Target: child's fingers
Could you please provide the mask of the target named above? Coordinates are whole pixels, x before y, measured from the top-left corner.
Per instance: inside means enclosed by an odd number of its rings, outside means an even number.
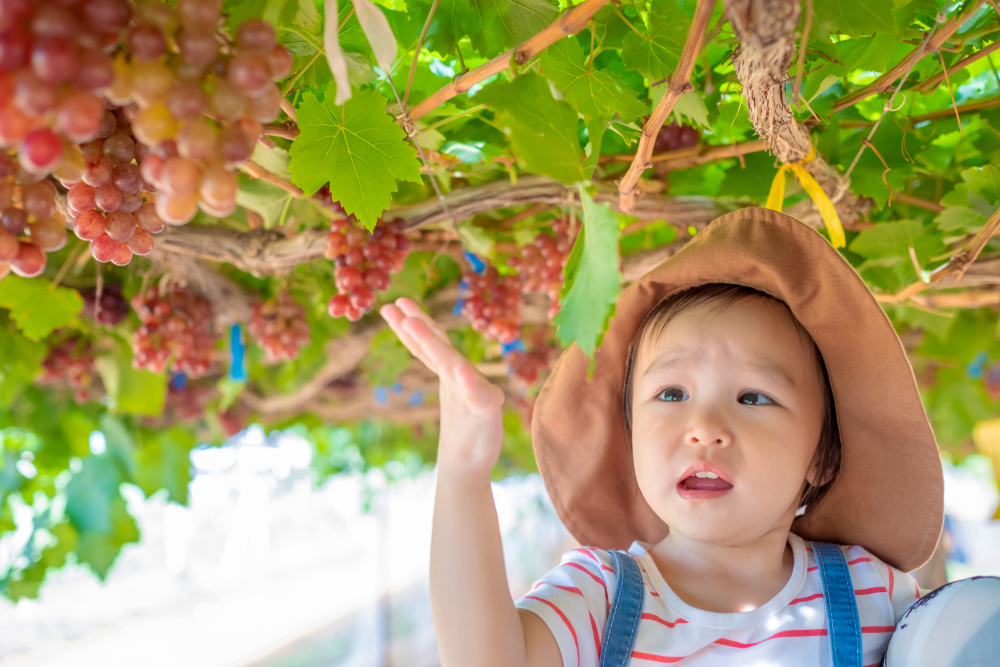
[[[426,313],[410,298],[402,297],[396,300],[396,304],[407,317],[415,317],[423,320],[434,333],[445,342],[451,345],[450,340],[443,328]]]
[[[454,349],[449,342],[442,340],[434,332],[423,318],[407,317],[401,322],[401,329],[407,333],[419,344],[422,351],[428,358],[440,377],[448,376],[448,379],[454,379],[454,370],[462,364],[471,365],[469,361]]]

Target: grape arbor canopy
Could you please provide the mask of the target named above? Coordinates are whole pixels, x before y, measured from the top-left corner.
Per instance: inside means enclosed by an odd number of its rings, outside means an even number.
[[[434,0],[74,0],[0,0],[0,535],[13,533],[15,508],[30,507],[31,532],[14,561],[0,564],[0,590],[11,599],[39,594],[47,572],[74,561],[105,578],[124,545],[140,537],[120,491],[123,483],[185,504],[192,447],[216,445],[254,421],[276,429],[293,428],[315,444],[314,478],[396,462],[395,472],[433,462],[437,425],[435,379],[407,353],[374,310],[400,295],[414,298],[448,329],[452,341],[507,392],[504,455],[496,474],[534,469],[528,433],[533,399],[560,350],[573,343],[593,355],[622,287],[657,265],[721,213],[752,205],[781,209],[828,236],[879,298],[907,348],[944,455],[957,460],[977,451],[1000,457],[971,434],[1000,409],[1000,249],[994,239],[1000,220],[1000,80],[993,53],[1000,42],[1000,8],[991,0],[758,1],[749,0],[532,0],[444,3]],[[97,430],[106,446],[91,449]]]

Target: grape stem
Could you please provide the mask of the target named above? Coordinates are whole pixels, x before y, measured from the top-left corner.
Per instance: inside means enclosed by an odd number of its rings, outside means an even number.
[[[651,166],[650,159],[657,134],[679,98],[693,87],[690,81],[697,58],[701,50],[702,43],[716,0],[698,0],[694,15],[678,65],[670,77],[667,89],[653,113],[644,124],[636,154],[628,170],[619,183],[620,207],[624,213],[631,213],[635,207],[636,187],[643,172]]]
[[[239,165],[241,169],[251,176],[280,187],[291,194],[296,197],[304,197],[304,192],[299,188],[290,182],[270,172],[253,162],[248,162]]]

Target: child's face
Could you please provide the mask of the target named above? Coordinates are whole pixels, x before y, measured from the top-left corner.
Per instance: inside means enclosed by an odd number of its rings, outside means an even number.
[[[640,490],[653,510],[676,532],[696,541],[732,546],[748,544],[774,529],[789,530],[805,480],[815,481],[810,465],[821,431],[823,419],[823,384],[808,340],[801,339],[788,313],[780,305],[756,299],[740,301],[719,312],[716,304],[700,304],[682,312],[670,321],[660,336],[639,348],[634,369],[632,439],[635,472]],[[693,466],[702,462],[713,466],[720,479],[690,477]]]

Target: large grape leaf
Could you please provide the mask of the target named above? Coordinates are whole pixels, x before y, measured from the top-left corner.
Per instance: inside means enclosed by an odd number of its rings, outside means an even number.
[[[557,4],[550,0],[466,0],[470,12],[464,16],[469,23],[464,26],[475,50],[485,57],[491,57],[517,45],[542,30],[556,19],[559,13]]]
[[[99,355],[95,360],[95,366],[101,378],[108,396],[114,401],[113,408],[122,413],[156,416],[161,413],[166,396],[167,386],[167,373],[157,373],[133,368],[131,361],[132,357],[131,350],[125,345],[119,345],[113,353]]]
[[[396,179],[420,182],[419,164],[413,147],[406,142],[405,133],[385,111],[386,98],[375,90],[360,90],[341,107],[334,104],[334,92],[329,87],[322,102],[311,91],[304,94],[297,113],[300,133],[291,147],[289,171],[293,182],[310,196],[329,181],[332,198],[340,203],[348,213],[354,214],[369,229],[373,229],[380,215],[390,205],[392,193],[397,191]]]
[[[618,215],[606,204],[597,205],[584,187],[579,185],[584,218],[564,271],[565,279],[560,298],[561,307],[554,320],[561,343],[566,346],[575,341],[582,351],[591,358],[603,335],[620,291],[622,275],[619,269],[618,243],[620,231]]]
[[[580,159],[581,151],[577,133],[577,113],[567,102],[554,99],[545,79],[531,71],[519,76],[511,83],[501,82],[482,89],[475,98],[491,107],[501,115],[501,123],[511,129],[511,141],[518,155],[523,158],[530,170],[549,175],[567,183],[577,182],[585,178]]]
[[[590,118],[611,118],[617,113],[623,121],[628,121],[643,115],[646,106],[636,98],[633,92],[622,84],[620,77],[609,72],[589,67],[581,45],[574,39],[562,39],[549,47],[542,55],[542,65],[545,75],[565,94],[565,100],[578,108],[581,113]]]
[[[141,439],[141,444],[135,455],[136,466],[133,476],[135,482],[148,497],[162,489],[167,489],[169,500],[186,505],[188,500],[188,486],[191,479],[190,470],[191,466],[190,453],[197,443],[193,434],[181,427],[172,428],[149,433]]]
[[[623,61],[628,68],[637,71],[651,81],[657,81],[668,77],[678,65],[690,26],[691,20],[678,5],[676,0],[653,0],[649,11],[645,35],[641,36],[632,31],[624,38],[621,52]]]
[[[826,0],[814,4],[818,23],[828,28],[835,27],[854,38],[864,35],[870,35],[880,33],[898,33],[899,29],[891,11],[881,3],[868,0]]]
[[[83,308],[83,301],[77,290],[60,287],[53,289],[50,281],[39,278],[26,279],[15,275],[9,275],[0,282],[0,306],[10,309],[10,315],[24,335],[31,340],[37,341],[46,336],[54,330],[75,323],[77,314]]]

